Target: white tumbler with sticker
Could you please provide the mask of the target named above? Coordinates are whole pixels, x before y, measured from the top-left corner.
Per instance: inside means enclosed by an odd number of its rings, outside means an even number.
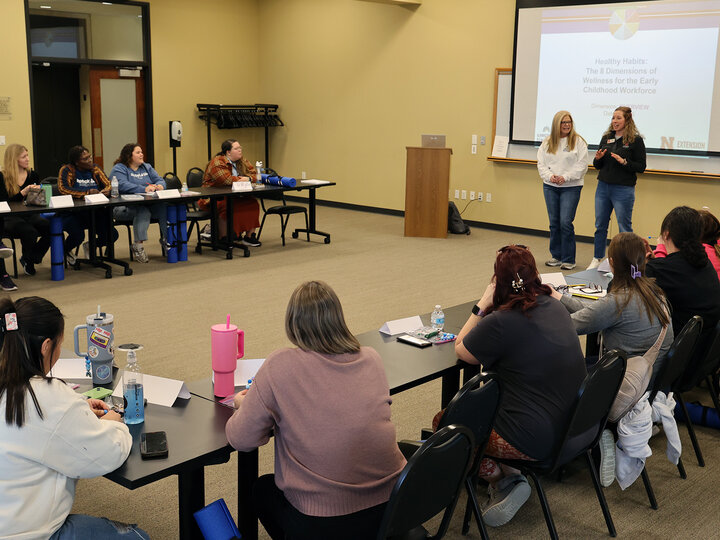
[[[114,318],[112,314],[101,312],[98,305],[98,312],[87,316],[86,324],[76,326],[74,330],[74,351],[77,356],[87,356],[91,360],[92,366],[93,384],[106,384],[112,382],[112,364],[114,357],[114,336],[113,332]],[[86,352],[81,352],[79,348],[79,331],[85,328],[87,348]]]

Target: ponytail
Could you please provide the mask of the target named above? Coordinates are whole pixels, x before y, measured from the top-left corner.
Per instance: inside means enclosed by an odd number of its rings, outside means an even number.
[[[0,299],[0,399],[5,395],[5,420],[8,425],[14,424],[21,428],[25,420],[25,406],[26,392],[30,395],[38,415],[42,418],[43,414],[39,403],[30,383],[32,377],[40,377],[50,382],[51,378],[46,375],[42,347],[46,339],[50,339],[54,345],[51,354],[55,352],[58,342],[64,331],[64,319],[59,309],[49,301],[39,297],[24,297],[14,302],[9,298]]]

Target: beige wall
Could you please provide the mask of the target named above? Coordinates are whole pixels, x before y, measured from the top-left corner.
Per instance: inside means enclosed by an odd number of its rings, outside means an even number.
[[[443,133],[454,150],[451,175],[451,192],[458,188],[492,193],[493,203],[471,203],[464,215],[467,219],[546,230],[547,220],[540,182],[533,166],[498,164],[487,161],[491,146],[495,68],[511,66],[515,3],[490,0],[425,0],[419,8],[354,0],[150,0],[151,10],[156,168],[163,173],[173,165],[168,142],[168,120],[181,120],[184,128],[183,146],[178,151],[178,169],[181,174],[193,165],[203,166],[207,158],[204,124],[197,119],[196,102],[240,103],[277,102],[287,127],[271,129],[271,166],[285,174],[334,179],[339,185],[322,191],[323,199],[402,210],[404,205],[405,147],[419,145],[421,133]],[[13,96],[14,119],[10,122],[0,121],[0,133],[12,140],[30,141],[29,103],[22,0],[0,1],[0,17],[7,22],[0,43],[17,53],[0,58],[3,77],[0,94]],[[713,207],[718,191],[717,181],[644,175],[638,185],[634,228],[641,235],[655,235],[662,216],[676,204]],[[262,129],[213,130],[213,148],[226,136],[240,139],[250,160],[262,159]],[[589,172],[575,223],[579,234],[593,234],[595,173]],[[475,156],[470,154],[470,137],[475,133],[488,139]],[[224,31],[217,23],[218,13],[222,21],[237,21],[236,30]],[[258,34],[258,28],[272,28],[272,33]],[[584,134],[592,141],[600,134]]]

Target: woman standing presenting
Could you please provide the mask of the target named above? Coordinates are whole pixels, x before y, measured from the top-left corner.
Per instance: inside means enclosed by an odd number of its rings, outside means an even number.
[[[630,107],[621,106],[614,111],[610,126],[603,136],[593,162],[594,167],[599,170],[595,201],[595,215],[594,256],[587,269],[597,268],[605,255],[610,214],[615,210],[620,232],[632,232],[632,213],[635,197],[635,185],[637,181],[637,173],[643,173],[646,167],[646,152],[644,143],[635,125]]]
[[[575,132],[572,117],[568,111],[559,111],[554,116],[550,136],[545,139],[538,150],[537,157],[539,174],[543,182],[543,191],[550,223],[550,247],[551,259],[544,264],[551,267],[559,266],[566,271],[575,268],[576,245],[573,223],[583,184],[583,178],[588,168],[588,150],[586,141]]]

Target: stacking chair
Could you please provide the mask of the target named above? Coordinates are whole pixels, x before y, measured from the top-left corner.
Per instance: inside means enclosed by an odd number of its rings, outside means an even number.
[[[684,376],[702,329],[702,317],[695,316],[689,320],[681,331],[675,338],[661,368],[656,377],[648,399],[651,405],[659,391],[675,391]],[[688,421],[688,428],[693,446],[700,466],[705,466],[700,449],[696,439],[692,424]],[[687,475],[681,457],[677,466],[681,478],[686,479]],[[688,418],[687,410],[679,392],[675,396],[682,409],[686,419]]]
[[[472,460],[475,444],[473,434],[467,427],[451,425],[439,430],[430,437],[410,458],[398,478],[388,501],[377,538],[381,540],[391,537],[395,540],[406,540],[427,539],[438,540],[446,534],[462,487]],[[444,510],[441,523],[435,535],[431,536],[422,524]]]
[[[465,486],[468,495],[462,530],[463,535],[468,534],[471,511],[475,516],[481,536],[484,540],[488,538],[487,532],[480,513],[476,492],[477,486],[477,473],[484,455],[485,449],[494,425],[501,397],[501,389],[499,381],[486,373],[480,373],[468,381],[458,392],[446,407],[439,424],[438,429],[452,424],[465,426],[472,431],[476,446],[475,458],[465,479]]]
[[[193,226],[196,229],[198,241],[195,250],[198,254],[202,252],[200,229],[200,222],[212,219],[210,210],[201,210],[194,200],[188,203],[186,218],[190,225],[187,236],[189,240],[192,235]],[[186,178],[186,182],[189,189],[198,188],[202,186],[204,171],[197,167],[192,167],[188,172]]]
[[[182,183],[178,177],[172,172],[168,172],[163,175],[163,179],[164,179],[166,183],[167,189],[175,189],[182,190]]]
[[[596,493],[610,536],[615,537],[616,532],[608,506],[599,482],[598,474],[591,456],[591,451],[598,443],[607,421],[611,406],[618,392],[624,376],[626,365],[626,356],[622,351],[612,350],[605,353],[596,366],[586,377],[579,390],[575,406],[561,443],[549,458],[543,461],[533,461],[497,458],[493,459],[519,469],[525,474],[531,477],[536,488],[550,535],[554,539],[558,538],[557,532],[544,491],[536,473],[552,473],[579,456],[584,455]]]
[[[305,223],[305,229],[307,232],[307,241],[310,242],[308,216],[307,210],[304,206],[298,205],[288,205],[286,201],[284,193],[281,193],[279,197],[281,204],[265,208],[265,198],[274,198],[270,194],[260,199],[262,208],[264,213],[258,233],[257,238],[260,240],[265,221],[268,215],[278,215],[281,220],[281,233],[282,245],[285,246],[285,233],[290,216],[296,214],[304,213]],[[297,233],[293,232],[291,237],[297,238]]]

